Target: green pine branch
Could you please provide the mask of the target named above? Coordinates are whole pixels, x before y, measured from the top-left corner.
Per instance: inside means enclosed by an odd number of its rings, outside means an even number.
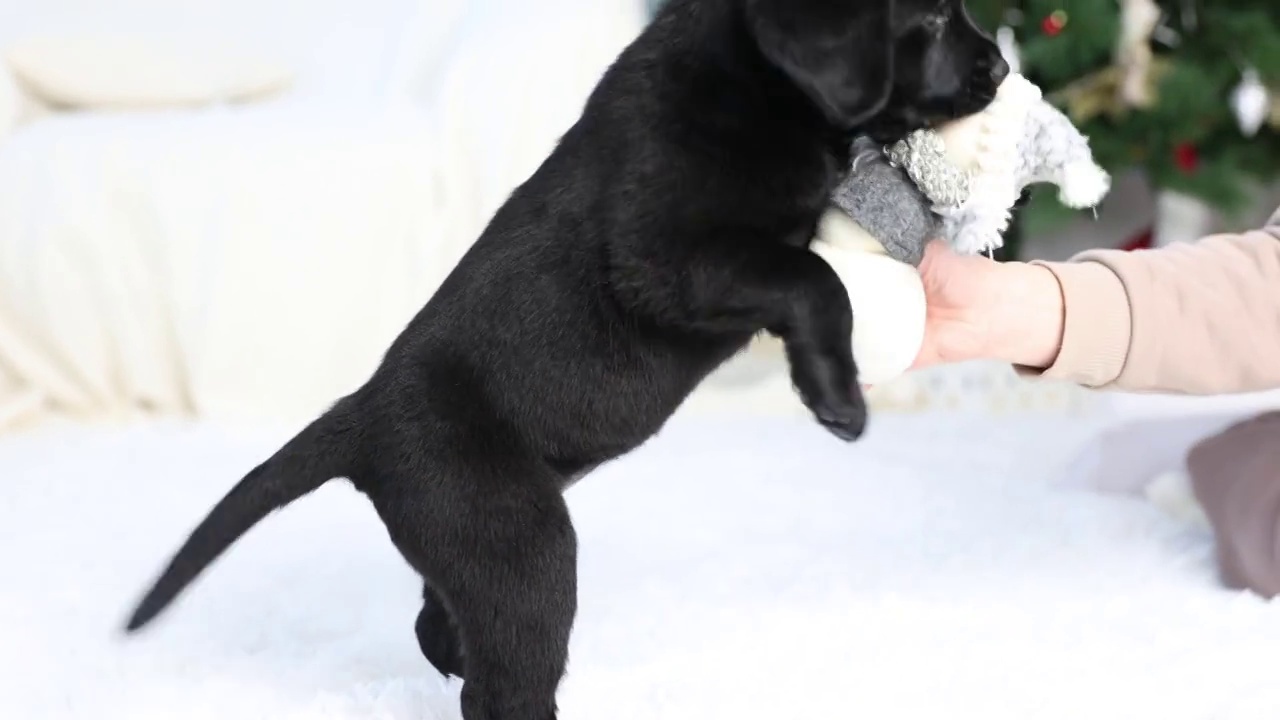
[[[1280,0],[1160,0],[1166,23],[1177,35],[1176,43],[1152,42],[1162,72],[1153,80],[1155,103],[1147,108],[1124,108],[1104,83],[1094,85],[1091,105],[1106,104],[1106,111],[1089,118],[1075,118],[1081,130],[1089,137],[1097,162],[1117,176],[1134,169],[1142,170],[1155,188],[1185,192],[1228,214],[1245,208],[1250,184],[1280,179],[1280,129],[1271,124],[1250,138],[1242,132],[1231,105],[1232,92],[1241,81],[1243,68],[1254,67],[1274,93],[1280,93]],[[1120,3],[1115,0],[967,0],[971,16],[993,32],[1017,12],[1023,20],[1013,28],[1021,48],[1022,72],[1050,96],[1066,87],[1096,77],[1112,67],[1121,26]],[[1052,230],[1079,213],[1057,203],[1054,189],[1036,188],[1030,203],[1018,213],[1019,231],[1035,234]],[[1066,22],[1057,34],[1046,33],[1041,23],[1056,10],[1065,13]],[[1194,11],[1196,24],[1183,26],[1188,6]],[[1193,166],[1186,166],[1187,147],[1197,159]]]

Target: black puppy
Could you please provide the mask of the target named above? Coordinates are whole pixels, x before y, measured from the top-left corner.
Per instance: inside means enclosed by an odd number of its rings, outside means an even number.
[[[127,623],[131,632],[147,624],[226,548],[265,516],[336,478],[346,478],[371,500],[396,547],[426,581],[417,632],[424,654],[440,671],[465,677],[461,703],[466,720],[552,720],[576,608],[576,539],[562,492],[585,473],[647,441],[707,375],[764,330],[784,340],[796,389],[821,423],[842,440],[858,438],[867,419],[849,339],[853,320],[845,292],[831,268],[805,249],[847,163],[855,133],[896,133],[984,108],[1007,70],[993,42],[970,22],[958,0],[672,0],[605,73],[578,120],[539,169],[513,193],[463,259],[393,345],[367,383],[338,403],[237,484],[196,529]]]

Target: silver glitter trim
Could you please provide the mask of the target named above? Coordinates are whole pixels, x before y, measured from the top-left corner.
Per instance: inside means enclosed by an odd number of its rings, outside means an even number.
[[[890,161],[894,166],[903,167],[921,191],[939,208],[959,208],[967,201],[971,193],[973,177],[971,173],[957,168],[946,158],[945,143],[937,133],[929,130],[918,130],[886,150]]]

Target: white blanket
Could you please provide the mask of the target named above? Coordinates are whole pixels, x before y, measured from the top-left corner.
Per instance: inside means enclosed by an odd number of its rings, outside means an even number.
[[[580,538],[580,607],[561,704],[563,720],[738,720],[810,718],[901,718],[1011,720],[1274,720],[1280,713],[1274,661],[1280,642],[1280,605],[1223,589],[1214,576],[1210,537],[1138,500],[1052,486],[1046,477],[1081,438],[1080,421],[992,421],[976,416],[921,415],[876,421],[865,444],[836,442],[810,421],[677,420],[652,444],[595,474],[568,494]],[[127,640],[117,630],[147,583],[212,503],[288,434],[164,427],[106,433],[79,431],[0,440],[0,561],[7,589],[0,594],[0,717],[48,720],[458,720],[458,683],[443,683],[420,656],[412,631],[420,589],[365,500],[336,483],[265,521],[231,550],[143,635]]]

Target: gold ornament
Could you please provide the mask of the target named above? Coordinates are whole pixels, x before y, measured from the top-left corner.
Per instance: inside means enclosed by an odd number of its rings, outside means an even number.
[[[1153,92],[1147,80],[1153,58],[1151,41],[1162,14],[1154,0],[1121,0],[1121,29],[1115,53],[1115,64],[1122,70],[1117,89],[1120,101],[1132,107],[1147,108],[1153,101]]]
[[[1047,96],[1050,101],[1064,110],[1074,122],[1081,123],[1104,115],[1114,118],[1121,118],[1135,107],[1123,100],[1120,91],[1125,79],[1125,70],[1119,66],[1113,65],[1078,79]],[[1154,89],[1166,74],[1170,66],[1167,60],[1156,56],[1151,60],[1144,76],[1140,78],[1142,86],[1149,97],[1154,101]]]

